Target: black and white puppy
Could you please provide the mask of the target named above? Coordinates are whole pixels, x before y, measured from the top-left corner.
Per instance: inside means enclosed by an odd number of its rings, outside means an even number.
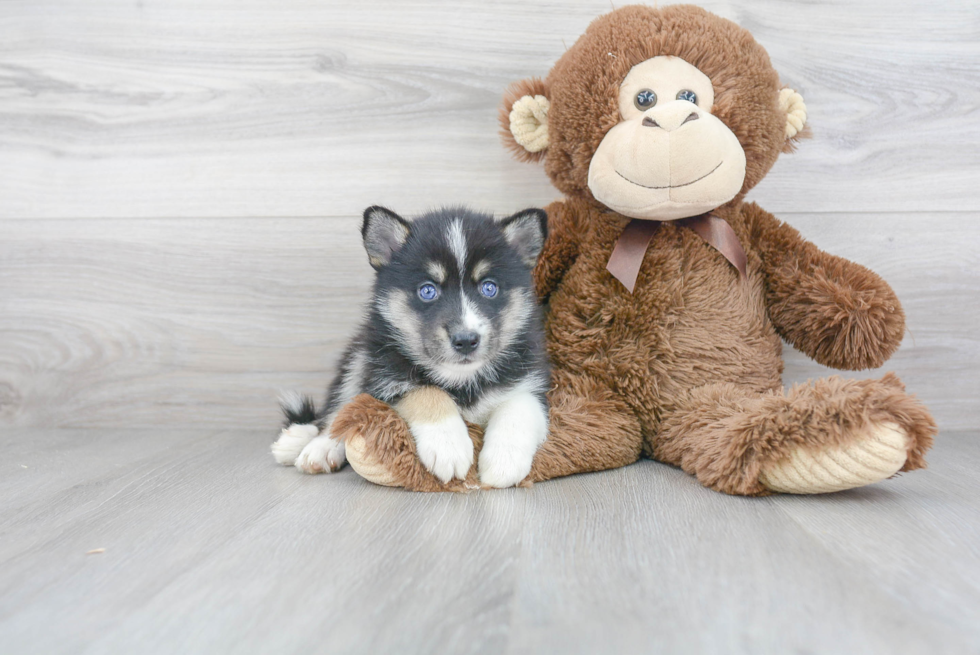
[[[286,424],[272,450],[277,462],[311,473],[335,471],[345,464],[345,444],[331,436],[331,423],[341,407],[362,392],[391,404],[408,423],[422,464],[444,483],[455,477],[464,480],[475,455],[463,419],[485,427],[485,440],[477,466],[482,483],[496,487],[514,486],[528,475],[535,452],[546,439],[548,426],[547,390],[551,386],[540,311],[532,285],[531,271],[545,241],[547,217],[541,209],[527,209],[502,220],[461,208],[449,208],[427,213],[410,222],[380,206],[365,210],[362,233],[369,260],[378,273],[367,318],[344,353],[338,373],[329,388],[325,406],[317,410],[309,399],[297,398],[283,402]]]

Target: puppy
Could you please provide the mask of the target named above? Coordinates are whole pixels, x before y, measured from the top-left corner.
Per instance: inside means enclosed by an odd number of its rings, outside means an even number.
[[[475,454],[463,419],[485,427],[485,438],[477,466],[482,484],[497,487],[514,486],[528,476],[535,451],[547,439],[548,417],[546,392],[551,385],[540,312],[532,286],[531,271],[545,241],[547,217],[541,209],[528,209],[501,220],[458,207],[426,213],[410,223],[384,207],[371,207],[364,212],[362,235],[369,262],[377,272],[369,314],[344,353],[337,374],[329,388],[325,405],[318,410],[308,398],[284,399],[285,426],[271,450],[277,462],[311,473],[337,471],[345,462],[345,444],[331,435],[331,424],[342,405],[364,392],[393,406],[409,425],[421,463],[443,483],[455,478],[465,479]]]

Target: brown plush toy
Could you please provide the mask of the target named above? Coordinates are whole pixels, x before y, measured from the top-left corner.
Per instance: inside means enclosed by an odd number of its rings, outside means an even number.
[[[537,453],[525,484],[565,475],[628,465],[644,455],[682,468],[710,488],[732,494],[821,493],[857,487],[925,466],[924,455],[937,431],[931,415],[891,373],[878,380],[847,380],[835,376],[783,390],[780,336],[821,364],[850,371],[881,366],[898,347],[904,332],[904,314],[892,288],[867,268],[821,251],[744,196],[801,135],[806,116],[802,97],[781,85],[764,49],[739,26],[694,6],[628,6],[596,19],[543,80],[531,79],[513,85],[502,108],[505,141],[522,161],[544,161],[546,173],[567,198],[548,206],[549,235],[535,272],[537,292],[548,303],[547,338],[554,369],[549,436]],[[407,426],[390,407],[361,395],[337,417],[334,429],[346,438],[348,458],[356,471],[375,482],[418,490],[462,490],[475,487],[478,471],[444,486],[419,464]],[[470,430],[478,450],[479,429]]]

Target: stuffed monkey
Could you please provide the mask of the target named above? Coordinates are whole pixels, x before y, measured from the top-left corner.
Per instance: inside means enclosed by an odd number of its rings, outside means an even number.
[[[879,276],[860,265],[822,251],[744,196],[805,132],[806,110],[800,94],[782,87],[766,52],[745,29],[694,6],[660,7],[628,6],[599,17],[544,78],[517,82],[507,93],[501,112],[504,141],[521,161],[538,161],[565,198],[548,206],[548,237],[535,270],[536,291],[547,307],[546,331],[553,372],[549,437],[537,452],[524,484],[566,475],[625,466],[645,456],[680,467],[711,489],[741,495],[824,493],[857,487],[922,467],[937,428],[927,409],[890,373],[879,379],[849,380],[834,376],[783,389],[780,337],[823,365],[849,371],[879,367],[898,349],[904,333],[904,313],[893,291]],[[387,405],[362,395],[339,415],[334,428],[347,436],[349,462],[369,480],[416,490],[465,490],[480,478],[477,463],[468,479],[442,484],[419,464],[407,425]],[[480,430],[471,430],[476,449]]]

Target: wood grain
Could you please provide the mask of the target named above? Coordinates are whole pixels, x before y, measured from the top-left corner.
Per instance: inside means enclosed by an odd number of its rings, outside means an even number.
[[[196,426],[249,428],[264,425],[271,431],[279,421],[275,398],[279,391],[293,389],[321,396],[340,352],[356,325],[369,294],[370,270],[360,242],[358,216],[332,219],[142,220],[0,220],[0,419],[6,425],[49,427]],[[977,215],[793,215],[792,222],[821,247],[876,269],[894,286],[908,313],[908,332],[903,347],[882,370],[847,375],[870,376],[894,369],[930,406],[944,429],[970,428],[980,407],[980,392],[975,373],[980,366],[980,342],[974,326],[980,321],[980,222]],[[787,347],[786,383],[832,373]]]
[[[539,168],[510,161],[497,141],[496,104],[510,81],[545,72],[608,2],[366,2],[349,5],[309,0],[158,2],[5,1],[0,14],[0,424],[31,426],[247,426],[275,424],[274,393],[292,387],[319,395],[358,316],[371,279],[356,236],[356,217],[363,207],[380,201],[408,215],[434,205],[462,202],[501,213],[548,202],[557,195]],[[795,155],[784,157],[751,196],[813,236],[820,245],[880,270],[898,290],[910,315],[907,344],[890,364],[934,408],[943,427],[970,427],[978,407],[976,312],[977,215],[980,84],[980,5],[962,0],[942,4],[903,0],[901,10],[883,0],[819,3],[709,2],[704,6],[744,25],[768,48],[785,81],[805,94],[815,135]],[[826,370],[787,350],[787,382],[827,374]]]
[[[647,461],[619,470],[550,481],[533,487],[460,495],[416,494],[370,485],[348,469],[334,475],[308,476],[272,463],[266,431],[76,430],[7,429],[0,432],[0,493],[13,501],[0,507],[0,633],[5,652],[20,653],[443,653],[924,653],[973,654],[980,639],[980,486],[974,473],[980,461],[976,432],[952,432],[937,443],[930,468],[858,490],[818,497],[735,498],[711,492],[677,469]]]
[[[609,10],[609,0],[522,2],[391,2],[326,3],[317,1],[85,2],[23,0],[3,3],[0,14],[0,217],[27,218],[347,216],[376,201],[413,212],[435,203],[466,202],[504,211],[548,203],[556,194],[539,167],[512,162],[497,141],[496,110],[504,87],[520,78],[544,74],[594,17]],[[980,168],[980,5],[970,0],[945,1],[940,8],[924,0],[807,3],[706,1],[703,6],[744,24],[769,51],[784,80],[805,96],[815,137],[779,163],[753,195],[773,212],[965,211],[975,209]]]
[[[369,269],[360,242],[357,219],[342,220],[142,221],[1,221],[3,275],[0,279],[0,370],[4,421],[27,425],[192,424],[245,427],[259,415],[266,425],[273,426],[275,389],[303,388],[319,395],[368,295]]]

